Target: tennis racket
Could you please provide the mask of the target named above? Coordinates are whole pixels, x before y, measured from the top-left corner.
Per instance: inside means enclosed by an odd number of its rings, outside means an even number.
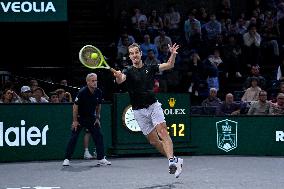
[[[96,47],[91,45],[87,45],[83,47],[82,47],[80,51],[79,52],[79,59],[82,64],[86,67],[92,69],[96,69],[100,68],[107,69],[114,73],[116,72],[116,70],[110,67],[107,63],[103,55],[100,50]]]

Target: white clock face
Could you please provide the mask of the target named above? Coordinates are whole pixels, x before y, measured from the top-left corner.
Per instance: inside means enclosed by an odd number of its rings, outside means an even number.
[[[123,121],[126,127],[130,130],[136,132],[141,131],[140,127],[139,127],[138,123],[135,119],[134,117],[134,113],[131,106],[129,106],[125,108],[123,115]]]

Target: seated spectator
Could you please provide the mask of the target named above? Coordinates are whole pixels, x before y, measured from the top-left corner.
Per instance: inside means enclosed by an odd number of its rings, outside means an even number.
[[[140,46],[142,53],[142,59],[145,60],[148,54],[148,50],[151,49],[154,53],[155,57],[158,58],[158,50],[156,45],[152,43],[151,42],[150,37],[147,33],[145,36],[144,34],[144,41]]]
[[[158,31],[162,29],[163,29],[163,22],[161,17],[157,14],[157,10],[153,9],[150,16],[149,15],[148,24],[148,30],[150,33],[152,39],[156,36],[158,35]]]
[[[219,65],[223,63],[222,58],[221,60],[219,49],[215,49],[213,55],[209,55],[209,57],[203,61],[203,65],[206,76],[208,78],[207,80],[209,89],[210,88],[216,88],[217,92],[219,89]]]
[[[143,22],[147,23],[147,19],[146,15],[143,14],[139,8],[134,8],[134,14],[131,18],[132,25],[133,29],[138,29],[139,25],[139,22],[143,21]]]
[[[260,58],[259,60],[260,55],[260,51],[261,37],[257,31],[256,25],[254,24],[250,24],[248,28],[248,32],[243,35],[244,49],[244,58],[246,62],[246,64],[249,68],[251,65],[255,65],[260,63]]]
[[[36,101],[34,97],[32,97],[32,92],[30,87],[28,86],[22,86],[21,89],[20,98],[17,102],[16,100],[16,103],[35,103]]]
[[[119,63],[120,67],[121,66],[124,60],[128,58],[128,46],[130,45],[129,40],[129,38],[125,37],[126,38],[122,38],[122,45],[118,46],[117,49],[117,56],[116,58]]]
[[[205,107],[210,106],[219,106],[221,104],[221,100],[217,97],[217,90],[214,88],[210,88],[209,94],[208,99],[207,97],[204,101],[203,99],[203,102],[200,104]]]
[[[154,38],[154,43],[157,47],[160,53],[161,50],[162,52],[162,48],[164,45],[168,45],[167,46],[169,45],[167,44],[172,45],[172,41],[170,37],[166,35],[165,31],[164,30],[160,30],[159,33],[159,35]]]
[[[281,64],[278,66],[277,73],[277,80],[280,81],[284,81],[284,56],[283,56]]]
[[[260,94],[261,89],[258,85],[258,79],[256,77],[252,77],[251,80],[251,86],[245,90],[245,92],[241,99],[242,102],[251,103],[253,101],[257,101],[259,96],[259,92]]]
[[[31,81],[30,79],[30,85],[31,91],[35,91],[33,90],[36,89],[39,85],[37,80],[32,79]]]
[[[240,72],[242,66],[241,65],[241,55],[242,53],[241,48],[237,43],[234,35],[230,35],[228,38],[228,44],[224,46],[224,62],[226,73],[227,74],[225,74],[227,78],[229,77],[229,73],[235,75],[235,77],[242,77],[241,73]]]
[[[65,98],[66,98],[68,102],[73,102],[72,96],[71,93],[70,93],[66,91],[65,94]]]
[[[66,79],[62,79],[60,82],[60,85],[67,86],[68,86],[68,83]]]
[[[41,87],[38,87],[34,89],[33,94],[34,99],[35,97],[36,103],[48,103],[48,100],[44,97],[47,96],[44,91]]]
[[[156,65],[161,63],[156,57],[153,49],[149,49],[147,52],[147,56],[144,62],[146,65]]]
[[[191,12],[188,14],[188,18],[184,23],[184,29],[185,37],[187,44],[191,48],[197,48],[199,43],[201,42],[201,25],[199,20],[195,19],[195,15]]]
[[[233,94],[229,93],[227,95],[226,93],[225,101],[220,104],[217,109],[217,115],[223,115],[221,116],[228,115],[239,115],[241,110],[241,104],[239,104],[235,102],[234,103],[234,98]]]
[[[277,97],[279,93],[283,93],[284,95],[284,82],[279,83],[279,86],[276,87],[278,88],[274,88],[271,92],[271,95],[269,99],[271,99],[272,104],[273,103],[276,103],[277,101]],[[276,83],[275,83],[276,85],[278,84]]]
[[[2,94],[0,101],[0,103],[16,103],[14,102],[19,101],[20,97],[12,90],[8,88],[9,89],[5,89]]]
[[[68,101],[71,100],[66,98],[66,93],[64,89],[56,89],[55,92],[57,93],[59,100],[59,102],[63,103],[70,102]]]
[[[279,93],[277,96],[277,102],[271,105],[269,111],[271,115],[284,115],[284,93]]]
[[[209,41],[210,45],[214,45],[214,43],[218,35],[221,34],[221,24],[220,22],[216,20],[216,16],[215,14],[211,14],[210,17],[210,21],[205,24],[204,23],[204,27],[206,38],[204,39],[207,39]]]
[[[133,36],[129,34],[128,33],[126,30],[123,30],[118,41],[117,47],[118,47],[123,45],[122,42],[124,38],[128,38],[129,45],[130,44],[135,43],[135,40]]]
[[[167,31],[169,31],[169,33],[173,33],[179,29],[179,26],[181,19],[180,13],[176,10],[175,10],[174,6],[170,6],[167,11],[164,15],[164,26]]]
[[[258,79],[258,85],[260,88],[265,89],[266,87],[266,79],[261,75],[260,70],[260,69],[259,65],[253,65],[250,70],[250,74],[249,75],[246,79],[246,80],[244,84],[244,89],[246,89],[251,86],[251,80],[254,76],[255,77]]]
[[[258,101],[252,102],[251,104],[248,112],[247,115],[267,115],[269,114],[269,110],[271,105],[271,102],[267,101],[267,92],[263,90],[262,89],[259,93],[258,97]]]
[[[55,92],[50,92],[49,97],[49,102],[52,103],[59,103],[59,97],[57,93]]]
[[[138,27],[138,28],[133,31],[134,38],[136,39],[136,42],[140,44],[143,43],[144,39],[144,37],[146,34],[150,34],[149,33],[148,29],[147,24],[146,22],[142,20],[142,21],[139,22]]]
[[[236,23],[236,31],[238,35],[238,36],[242,36],[246,33],[247,29],[245,20],[244,19],[240,17],[240,19],[239,17]]]
[[[197,15],[198,16],[196,16],[199,21],[200,21],[201,25],[203,25],[209,21],[208,13],[207,12],[205,8],[203,7],[202,7],[198,10]]]
[[[262,29],[261,34],[262,38],[262,42],[261,46],[266,49],[265,51],[269,50],[270,51],[267,51],[271,53],[269,58],[271,59],[279,56],[279,46],[278,41],[280,34],[278,28],[278,26],[273,17],[271,12],[267,10],[267,14],[271,14],[270,15],[266,17],[263,25],[261,29]]]

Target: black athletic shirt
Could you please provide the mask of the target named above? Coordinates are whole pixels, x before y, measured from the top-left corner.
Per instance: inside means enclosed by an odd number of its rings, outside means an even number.
[[[88,87],[86,86],[79,90],[77,97],[74,102],[77,106],[78,104],[78,114],[80,117],[81,118],[86,119],[95,120],[96,116],[96,107],[97,105],[102,103],[102,91],[98,88],[95,89],[94,93],[91,93]]]
[[[140,68],[136,68],[133,66],[131,66],[123,70],[123,72],[126,76],[126,79],[127,89],[129,93],[131,105],[134,110],[145,108],[146,108],[157,101],[157,100],[153,91],[154,85],[154,77],[157,72],[159,72],[159,65],[145,65],[145,64]]]

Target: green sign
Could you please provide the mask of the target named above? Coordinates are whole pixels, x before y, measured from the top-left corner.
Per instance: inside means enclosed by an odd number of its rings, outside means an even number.
[[[132,123],[134,119],[133,112],[131,113],[129,96],[127,92],[122,94],[115,94],[114,107],[114,131],[113,135],[114,149],[114,153],[120,154],[137,153],[152,153],[156,151],[148,142],[145,137],[140,130],[138,124]],[[190,131],[189,133],[190,128],[189,109],[190,105],[189,100],[189,94],[182,94],[160,93],[157,97],[163,108],[168,129],[168,131],[173,141],[175,150],[185,152],[189,151]]]
[[[0,1],[0,22],[33,22],[54,21],[67,21],[67,0],[41,0],[37,1],[23,0],[4,0]]]
[[[65,152],[69,138],[71,135],[72,111],[72,104],[1,104],[0,107],[0,162],[17,161],[44,160],[64,159]],[[112,145],[111,134],[111,122],[109,117],[111,114],[111,106],[107,104],[103,104],[102,107],[101,117],[102,130],[104,138],[105,151],[109,154],[109,149]],[[82,130],[80,138],[78,141],[73,158],[82,158],[84,150],[83,145],[83,135],[84,131]],[[90,142],[90,148],[94,147],[92,140]]]
[[[234,155],[284,155],[284,116],[245,116],[223,117],[203,117],[193,116],[191,119],[191,144],[196,147],[196,154],[203,154],[207,155],[211,154]]]

